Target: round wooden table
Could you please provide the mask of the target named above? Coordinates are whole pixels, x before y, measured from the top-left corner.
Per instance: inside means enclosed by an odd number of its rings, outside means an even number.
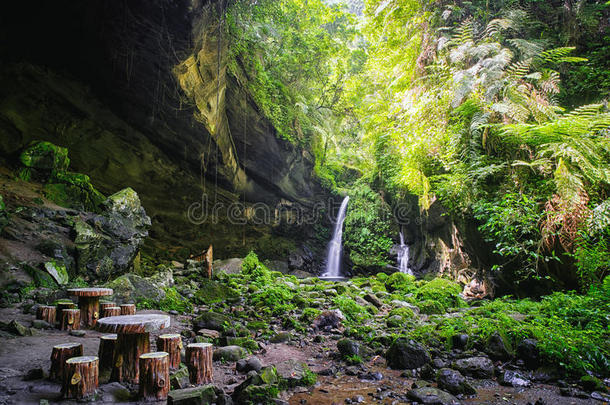
[[[117,340],[115,348],[111,377],[111,381],[125,381],[137,383],[139,376],[139,358],[141,354],[150,352],[150,332],[163,329],[169,327],[171,318],[167,315],[157,314],[140,314],[136,315],[125,315],[108,317],[99,319],[96,325],[96,329],[105,333],[117,333]]]
[[[77,296],[79,299],[78,305],[81,312],[81,323],[86,327],[94,327],[99,317],[99,303],[100,297],[111,295],[113,294],[113,290],[109,288],[75,288],[73,289],[68,289],[67,291],[69,295]]]

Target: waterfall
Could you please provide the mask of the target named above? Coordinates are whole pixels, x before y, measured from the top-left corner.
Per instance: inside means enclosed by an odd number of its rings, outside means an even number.
[[[409,247],[405,243],[404,236],[401,230],[400,233],[400,245],[398,249],[397,261],[400,272],[405,273],[412,275],[413,274],[412,270],[408,267],[409,255]]]
[[[349,200],[349,196],[347,196],[343,199],[337,218],[332,239],[329,244],[328,250],[326,271],[321,277],[341,277],[342,243],[343,224],[345,219],[347,206]]]

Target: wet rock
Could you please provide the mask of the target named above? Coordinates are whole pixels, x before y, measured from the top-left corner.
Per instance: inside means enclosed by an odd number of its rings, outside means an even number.
[[[32,336],[32,331],[28,328],[16,320],[12,320],[7,324],[0,324],[0,329],[1,329],[14,335],[21,336]]]
[[[586,391],[589,392],[597,391],[602,392],[607,392],[604,382],[598,378],[592,375],[588,375],[581,377],[580,382],[581,387]]]
[[[236,371],[243,373],[247,373],[250,371],[254,371],[259,372],[262,368],[262,363],[257,357],[253,356],[248,359],[240,359],[236,364]]]
[[[501,373],[497,381],[502,385],[516,387],[527,387],[531,385],[531,381],[527,377],[521,373],[517,371],[511,370],[506,370]]]
[[[275,367],[277,374],[282,380],[285,383],[290,387],[304,384],[305,371],[309,369],[306,364],[295,360],[290,360],[284,361],[275,365]]]
[[[587,399],[591,396],[589,394],[583,391],[576,388],[570,387],[562,387],[564,388],[560,388],[560,395],[566,397],[574,397],[583,399]]]
[[[289,341],[292,339],[292,335],[288,332],[283,331],[278,333],[270,338],[270,342],[273,343],[284,343]]]
[[[242,358],[246,356],[247,353],[245,349],[240,346],[226,346],[215,349],[213,355],[213,360],[218,361],[216,360],[229,361],[237,361]]]
[[[359,343],[355,341],[350,339],[342,339],[337,342],[337,347],[339,352],[343,357],[354,356],[359,354],[360,348]]]
[[[523,360],[526,367],[530,369],[536,369],[540,364],[540,358],[538,344],[537,340],[533,339],[525,339],[521,341],[517,347],[517,354],[518,358]]]
[[[465,334],[456,334],[451,337],[452,347],[456,349],[464,350],[467,347],[469,339],[469,335]]]
[[[437,383],[439,388],[447,391],[452,394],[456,395],[461,394],[471,395],[476,394],[476,390],[468,383],[463,375],[458,371],[447,368],[442,368],[437,374]]]
[[[39,380],[45,378],[45,373],[43,369],[39,367],[35,368],[34,368],[27,371],[23,378],[24,382],[25,381]]]
[[[218,276],[220,273],[229,274],[237,274],[241,273],[243,260],[242,258],[231,258],[224,260],[218,260],[213,263],[214,274]]]
[[[600,401],[602,401],[610,403],[610,395],[606,394],[608,393],[597,392],[593,392],[590,396],[594,399]]]
[[[130,273],[120,276],[111,282],[106,284],[106,287],[114,289],[114,300],[118,303],[127,303],[136,302],[143,299],[158,301],[165,297],[165,293],[161,286],[155,283],[152,278],[145,278],[135,274]]]
[[[84,337],[86,334],[87,333],[83,330],[72,330],[68,333],[72,336],[80,337]]]
[[[550,382],[555,381],[559,378],[560,374],[556,368],[549,366],[542,366],[535,370],[532,375],[533,380],[546,383]]]
[[[167,402],[168,405],[207,405],[215,402],[217,398],[215,387],[212,385],[206,385],[198,387],[182,389],[170,391]]]
[[[44,263],[44,268],[47,273],[53,278],[58,285],[64,285],[68,283],[69,279],[68,272],[65,265],[54,260]]]
[[[190,385],[188,368],[183,364],[181,362],[179,369],[170,373],[170,385],[172,390],[181,389],[187,388]]]
[[[411,390],[406,394],[408,398],[421,404],[438,405],[456,405],[460,404],[460,401],[452,395],[446,392],[436,388],[430,387],[424,387]]]
[[[312,326],[316,329],[334,328],[338,328],[346,319],[342,312],[338,308],[333,310],[328,310],[324,311],[317,316],[314,320]]]
[[[47,322],[43,320],[36,319],[32,321],[32,327],[36,329],[52,329],[55,327],[54,326]]]
[[[49,142],[34,141],[27,146],[21,153],[20,158],[20,162],[24,167],[20,175],[21,178],[25,180],[33,179],[43,181],[47,181],[56,173],[65,172],[68,168],[70,161],[68,157],[68,149],[57,146]]]
[[[220,337],[220,332],[215,330],[207,329],[201,329],[197,331],[197,334],[206,338],[213,339],[221,338]]]
[[[381,308],[383,305],[383,301],[379,299],[376,295],[371,293],[367,293],[364,297],[364,300],[368,302],[378,308]]]
[[[457,360],[452,364],[452,368],[456,369],[465,375],[483,379],[488,378],[492,378],[494,373],[494,366],[492,361],[486,357],[479,356],[475,357],[467,358]]]
[[[232,321],[229,317],[222,314],[210,311],[211,312],[205,312],[193,320],[193,324],[196,330],[203,329],[209,329],[218,331],[223,332],[225,323],[229,323]]]
[[[497,360],[507,360],[512,357],[505,344],[504,340],[498,332],[494,332],[488,339],[485,346],[485,351],[492,359]]]
[[[417,342],[403,338],[399,338],[391,345],[386,354],[386,359],[389,367],[396,369],[415,369],[421,367],[425,364],[429,363],[431,360],[428,350],[422,345]]]

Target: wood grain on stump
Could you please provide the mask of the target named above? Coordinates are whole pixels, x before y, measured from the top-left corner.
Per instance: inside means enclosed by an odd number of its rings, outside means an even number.
[[[39,306],[37,309],[36,319],[43,320],[47,322],[52,325],[54,325],[56,321],[56,307],[54,306]]]
[[[120,305],[120,314],[123,315],[135,315],[136,313],[136,308],[135,304],[124,304]]]
[[[171,370],[176,370],[179,368],[181,360],[181,355],[180,355],[183,345],[181,335],[177,334],[163,334],[158,337],[156,341],[157,349],[159,351],[167,352],[169,356],[169,366]]]
[[[80,297],[78,305],[81,311],[81,321],[85,327],[93,327],[99,318],[99,300],[101,296],[112,295],[113,290],[108,288],[76,288],[76,289],[67,289],[68,294]]]
[[[186,349],[186,363],[189,373],[189,379],[191,384],[196,385],[200,385],[212,382],[213,367],[212,365],[213,347],[211,343],[194,343],[188,345]]]
[[[98,375],[99,359],[94,356],[84,356],[82,357],[74,357],[66,361],[62,387],[62,394],[63,398],[78,399],[86,398],[94,394],[98,386]]]
[[[101,377],[104,374],[109,374],[112,369],[114,359],[114,355],[117,339],[117,334],[108,334],[100,337],[99,350],[98,348],[99,366],[99,373]]]
[[[60,324],[61,322],[61,318],[63,309],[74,309],[76,308],[76,304],[74,302],[66,300],[67,301],[58,301],[56,305],[56,318],[55,322],[56,324]]]
[[[160,351],[160,352],[147,353],[140,356],[139,361],[139,394],[142,399],[147,400],[166,400],[169,392],[170,385],[169,376],[169,353]]]
[[[114,306],[116,307],[107,307],[103,309],[102,310],[102,318],[110,317],[113,316],[117,316],[121,315],[121,309],[122,308]]]
[[[63,377],[66,359],[67,360],[73,357],[78,357],[83,355],[83,345],[79,343],[65,343],[53,347],[51,357],[50,379],[58,381],[63,381]]]
[[[78,309],[63,309],[61,314],[60,327],[61,330],[73,330],[80,329],[80,319],[81,311]]]

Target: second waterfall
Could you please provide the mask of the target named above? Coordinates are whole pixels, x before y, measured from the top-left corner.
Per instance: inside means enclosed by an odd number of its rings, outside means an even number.
[[[342,259],[342,242],[343,224],[345,219],[349,196],[346,196],[343,200],[338,214],[334,229],[333,236],[329,244],[328,250],[326,270],[322,276],[331,278],[338,277],[342,277],[341,269]]]

